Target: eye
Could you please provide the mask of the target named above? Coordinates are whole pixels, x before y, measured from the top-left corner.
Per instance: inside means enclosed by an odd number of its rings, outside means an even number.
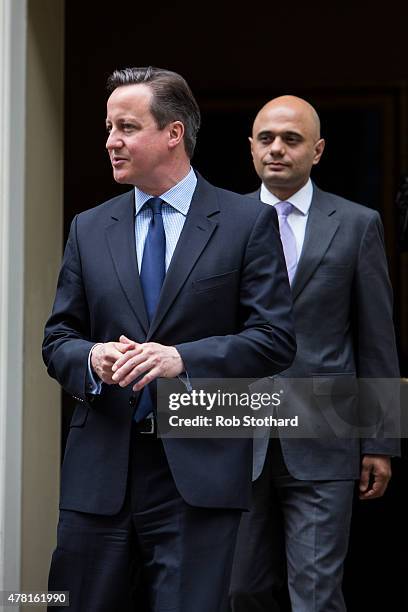
[[[106,130],[109,135],[111,131],[112,130],[112,126],[110,124],[106,124]]]
[[[297,144],[300,142],[301,142],[301,138],[298,136],[293,134],[289,134],[284,138],[285,142],[292,145]]]

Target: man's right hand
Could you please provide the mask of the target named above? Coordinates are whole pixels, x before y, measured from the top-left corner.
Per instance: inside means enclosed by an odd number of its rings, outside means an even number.
[[[114,373],[112,370],[112,366],[127,350],[135,348],[135,343],[127,344],[123,342],[108,342],[95,345],[92,349],[91,354],[91,366],[96,375],[105,383],[109,385],[115,384],[115,381],[111,380]]]

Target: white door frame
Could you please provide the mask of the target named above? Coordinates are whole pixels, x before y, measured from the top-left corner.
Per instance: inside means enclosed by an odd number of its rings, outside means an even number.
[[[21,509],[23,378],[24,227],[25,155],[25,79],[26,57],[26,0],[0,0],[0,307],[0,590],[18,589],[20,585],[21,539]]]
[[[41,359],[41,342],[43,326],[51,308],[62,251],[63,205],[63,94],[64,0],[0,0],[0,590],[46,590],[48,566],[55,539],[58,499],[60,452],[60,388],[47,375]]]

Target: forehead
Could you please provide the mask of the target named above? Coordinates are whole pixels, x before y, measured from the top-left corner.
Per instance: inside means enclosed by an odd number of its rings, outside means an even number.
[[[150,87],[145,84],[133,84],[119,87],[114,90],[108,99],[107,104],[107,113],[108,117],[112,115],[123,114],[143,114],[150,111],[150,106],[152,95]]]
[[[267,131],[275,133],[295,132],[307,136],[313,131],[314,125],[310,115],[300,108],[299,109],[285,106],[264,108],[256,117],[253,128],[253,133],[255,136],[261,132]]]

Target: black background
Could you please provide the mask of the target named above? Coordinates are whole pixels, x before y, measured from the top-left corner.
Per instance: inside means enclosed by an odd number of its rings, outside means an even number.
[[[407,136],[403,131],[408,72],[406,57],[406,28],[408,9],[392,10],[392,3],[377,12],[372,6],[317,2],[283,6],[258,3],[239,10],[232,2],[193,4],[179,1],[161,6],[124,1],[107,5],[70,0],[66,4],[65,122],[65,237],[75,214],[123,191],[113,180],[105,148],[105,84],[107,76],[116,68],[149,64],[176,70],[187,79],[201,107],[203,120],[193,164],[210,182],[240,192],[257,189],[258,181],[252,166],[247,138],[255,115],[260,106],[275,95],[290,93],[307,98],[319,111],[322,121],[322,134],[327,141],[325,154],[313,177],[320,187],[378,209],[385,224],[387,251],[396,299],[396,325],[398,337],[402,318],[408,316],[408,305],[400,302],[400,255],[396,246],[394,203],[402,175],[407,172]],[[407,503],[405,497],[407,461],[396,459],[393,466],[394,476],[384,499],[362,503],[355,501],[349,552],[345,570],[344,589],[349,612],[378,611],[402,612],[408,609],[407,571],[408,561]],[[64,444],[72,408],[70,399],[64,396],[62,443]],[[401,371],[407,376],[408,360],[400,345]]]

